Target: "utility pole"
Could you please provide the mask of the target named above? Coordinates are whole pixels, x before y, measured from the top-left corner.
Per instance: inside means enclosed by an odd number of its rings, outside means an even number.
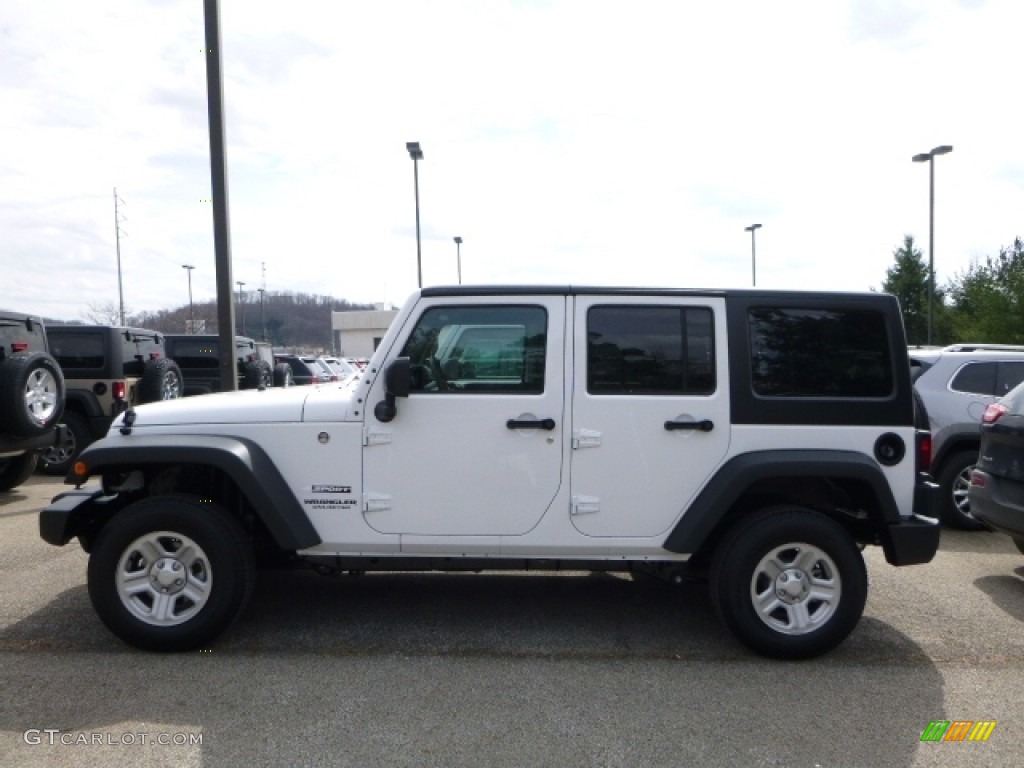
[[[238,383],[234,334],[234,304],[232,300],[232,270],[230,242],[228,187],[224,117],[219,3],[215,0],[203,0],[206,49],[207,93],[210,143],[211,183],[212,195],[219,337],[220,344],[219,357],[222,391],[238,390]]]
[[[115,234],[118,275],[119,305],[119,311],[120,325],[124,326],[126,322],[123,289],[120,244],[121,229],[120,225],[123,220],[119,212],[118,203],[125,201],[120,201],[115,187],[113,191],[115,214]]]

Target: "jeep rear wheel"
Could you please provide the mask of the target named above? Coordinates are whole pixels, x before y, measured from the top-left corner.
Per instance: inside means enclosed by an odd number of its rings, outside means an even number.
[[[0,492],[8,491],[24,483],[32,474],[36,467],[38,458],[37,454],[28,452],[16,456],[6,457],[0,457]]]
[[[867,594],[867,577],[863,558],[854,540],[839,524],[819,513],[798,507],[777,507],[742,521],[727,533],[716,551],[711,574],[711,595],[720,618],[741,642],[761,655],[775,658],[798,659],[814,657],[834,648],[848,636],[862,616]]]
[[[220,506],[181,496],[156,496],[131,504],[112,518],[97,536],[88,565],[88,587],[93,606],[106,626],[125,642],[148,651],[189,651],[209,643],[241,613],[251,594],[255,578],[253,551],[241,524]]]
[[[47,354],[39,352],[21,352],[13,355],[0,365],[0,426],[19,436],[31,437],[45,433],[57,424],[63,412],[65,397],[64,378],[56,361]]]

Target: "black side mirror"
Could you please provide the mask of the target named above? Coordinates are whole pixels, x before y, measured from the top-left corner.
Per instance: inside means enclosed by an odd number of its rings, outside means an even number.
[[[374,415],[380,422],[391,422],[397,414],[396,397],[408,397],[410,390],[411,370],[410,359],[406,357],[400,357],[389,363],[384,372],[385,392],[385,399],[377,403],[374,409]]]

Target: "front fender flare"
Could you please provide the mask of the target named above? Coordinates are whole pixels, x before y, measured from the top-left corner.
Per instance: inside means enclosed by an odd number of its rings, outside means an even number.
[[[132,435],[128,439],[108,437],[92,444],[77,459],[86,465],[89,477],[107,472],[141,469],[154,465],[198,464],[215,467],[232,479],[251,505],[275,541],[282,549],[293,551],[312,547],[321,543],[320,537],[275,464],[257,443],[241,437],[210,435],[160,435],[140,436]],[[66,478],[67,483],[80,485],[84,480],[73,468]]]

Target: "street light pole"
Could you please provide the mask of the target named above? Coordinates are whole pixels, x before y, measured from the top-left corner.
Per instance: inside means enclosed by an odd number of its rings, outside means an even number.
[[[458,280],[458,284],[461,285],[462,283],[461,270],[461,245],[463,241],[461,236],[454,236],[454,241],[457,246],[457,260]]]
[[[242,306],[242,288],[246,283],[242,281],[236,281],[238,288],[238,299],[241,327],[241,331],[240,335],[245,335],[245,322],[244,309]]]
[[[194,310],[192,294],[191,275],[191,271],[196,267],[186,264],[181,266],[187,270],[189,295],[190,321],[190,329],[188,333],[195,334]]]
[[[933,308],[935,288],[934,281],[934,200],[935,196],[934,173],[934,157],[950,153],[954,147],[950,145],[942,145],[932,149],[930,152],[917,154],[912,157],[912,162],[929,162],[929,268],[927,318],[927,344],[931,345],[933,341]]]
[[[761,223],[756,223],[749,226],[745,227],[745,231],[751,232],[752,273],[752,286],[756,288],[756,249],[755,236],[756,230],[762,227]]]
[[[420,230],[420,212],[418,186],[418,161],[423,159],[423,152],[418,142],[407,142],[406,145],[407,150],[414,163],[414,182],[416,225],[417,258],[418,278],[418,285],[421,290],[423,285],[422,274],[421,241]]]

